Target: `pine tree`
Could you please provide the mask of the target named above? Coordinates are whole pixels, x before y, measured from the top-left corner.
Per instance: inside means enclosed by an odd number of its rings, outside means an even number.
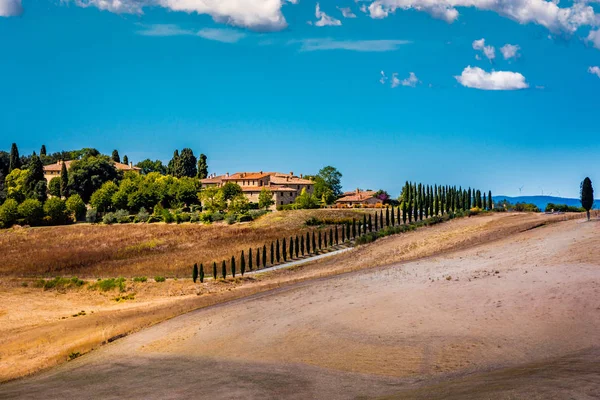
[[[60,184],[60,193],[62,197],[67,198],[68,198],[69,194],[69,190],[68,181],[69,180],[68,173],[66,166],[66,165],[63,160],[61,167]]]
[[[281,253],[279,243],[279,239],[277,239],[277,240],[275,243],[275,259],[277,262],[278,265],[280,260],[281,262]]]
[[[396,208],[397,212],[396,220],[398,225],[401,224],[401,208],[399,204]]]
[[[201,153],[198,159],[197,172],[197,177],[200,179],[204,179],[208,177],[208,173],[207,156]]]
[[[290,259],[294,259],[294,241],[292,237],[290,237],[289,250],[289,255]]]
[[[312,232],[312,247],[313,253],[317,253],[316,236],[314,229]]]
[[[366,234],[368,228],[367,227],[367,219],[366,214],[363,214],[363,219],[362,230],[363,234]]]
[[[193,282],[196,283],[198,276],[198,266],[196,262],[193,266],[193,272],[192,274]]]
[[[205,275],[204,270],[203,264],[201,264],[200,267],[200,274],[199,272],[200,283],[203,283]]]
[[[40,151],[40,156],[43,157],[41,156],[46,156],[47,154],[46,150],[46,146],[44,145],[42,145]]]
[[[177,177],[181,176],[180,174],[180,170],[179,151],[175,150],[172,158],[169,162],[167,168],[167,174]]]
[[[129,164],[129,160],[127,155],[124,155],[123,158],[122,162],[127,165]]]
[[[488,192],[488,210],[493,210],[493,203],[492,194],[491,190],[489,191]]]
[[[334,229],[330,228],[329,241],[329,246],[332,247],[333,245],[333,230]]]
[[[374,229],[376,233],[379,229],[378,224],[379,217],[378,219],[378,215],[376,212],[374,220]]]
[[[213,262],[213,279],[216,280],[217,278],[217,267],[216,262]]]
[[[242,249],[241,256],[240,271],[242,276],[244,276],[244,275],[246,268],[245,255],[243,250]]]
[[[29,173],[26,183],[26,187],[27,193],[29,198],[33,198],[38,200],[43,203],[47,200],[47,182],[44,176],[43,164],[40,159],[37,155],[33,154],[31,157],[30,162],[28,167]]]
[[[284,262],[287,262],[287,245],[286,238],[283,238],[282,243],[282,254]]]
[[[10,152],[9,161],[9,173],[13,170],[21,167],[21,163],[18,149],[16,143],[12,143]]]
[[[356,221],[353,217],[352,226],[352,238],[355,239],[357,234],[356,225]]]
[[[180,169],[178,177],[195,177],[198,175],[197,168],[197,160],[193,153],[193,151],[189,148],[184,148],[181,152],[179,158],[179,165]]]
[[[231,261],[231,269],[232,277],[235,278],[236,274],[236,267],[235,258],[236,257],[232,256]]]
[[[266,245],[263,245],[262,262],[263,268],[266,268],[267,264],[267,252]]]
[[[111,160],[115,162],[116,163],[120,163],[121,161],[118,151],[116,149],[112,151]]]
[[[468,189],[467,206],[467,208],[470,209],[472,208],[472,197],[475,197],[475,191],[473,188],[473,193],[470,187]]]
[[[483,209],[487,209],[487,200],[486,195],[487,194],[483,193],[483,199],[482,203],[483,205]]]
[[[271,242],[270,249],[270,263],[271,265],[275,265],[275,259],[274,248],[274,244],[275,243]]]
[[[380,229],[383,229],[384,227],[383,212],[381,209],[380,214],[380,222],[379,220],[380,225]]]
[[[225,279],[226,279],[226,272],[227,274],[226,267],[226,263],[224,259],[222,262],[222,278]]]
[[[253,259],[252,248],[250,248],[248,254],[248,263],[249,271],[252,271],[253,269]]]
[[[260,254],[260,248],[257,248],[256,255],[256,269],[259,270],[260,268],[261,263]]]

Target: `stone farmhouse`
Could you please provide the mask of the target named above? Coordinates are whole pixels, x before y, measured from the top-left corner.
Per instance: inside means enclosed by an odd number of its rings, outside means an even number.
[[[375,207],[379,204],[382,205],[383,201],[376,197],[376,191],[361,191],[358,187],[355,191],[349,192],[344,193],[342,197],[335,202],[338,207],[351,207],[356,206],[371,207]]]
[[[238,184],[242,189],[244,195],[248,198],[250,202],[258,203],[259,195],[263,188],[266,188],[272,192],[275,203],[273,209],[280,205],[293,204],[304,188],[311,195],[314,191],[314,182],[301,176],[295,176],[292,171],[288,174],[275,172],[239,172],[231,175],[227,173],[223,175],[218,175],[214,174],[205,179],[201,179],[202,188],[213,186],[220,187],[229,182]]]
[[[44,176],[48,183],[52,178],[61,176],[62,165],[63,161],[59,160],[57,163],[44,166]],[[130,161],[129,165],[121,163],[114,162],[115,168],[122,171],[134,171],[140,174],[141,168],[135,167]],[[73,161],[64,161],[65,166],[69,171],[70,166]]]

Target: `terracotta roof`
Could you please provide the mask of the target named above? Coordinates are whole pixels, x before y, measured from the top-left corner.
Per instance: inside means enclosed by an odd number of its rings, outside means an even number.
[[[216,176],[203,179],[200,180],[201,183],[218,183],[222,182],[222,181],[225,176],[226,175],[218,175],[220,176]]]
[[[128,164],[118,163],[115,162],[113,163],[116,169],[121,170],[132,170],[137,171],[141,170],[141,168],[134,166],[126,165]],[[57,162],[57,163],[45,166],[44,167],[44,171],[61,171],[62,167],[62,163],[61,162]],[[64,161],[64,165],[65,164],[67,169],[69,169],[71,164],[72,164],[73,160],[68,160],[70,161]]]
[[[271,185],[269,186],[242,186],[242,191],[245,192],[251,192],[255,191],[259,192],[264,188],[265,188],[273,192],[296,192],[297,190],[295,189],[283,186],[275,185]]]
[[[353,192],[346,192],[344,197],[340,198],[335,202],[360,202],[372,198],[376,195],[376,191],[355,191]]]
[[[279,175],[272,175],[270,181],[274,183],[275,184],[284,184],[282,185],[290,184],[313,185],[314,183],[315,182],[305,179],[294,176],[284,175],[285,176]]]
[[[240,172],[233,174],[229,176],[223,176],[222,180],[244,180],[261,179],[270,175],[261,171],[262,172]]]

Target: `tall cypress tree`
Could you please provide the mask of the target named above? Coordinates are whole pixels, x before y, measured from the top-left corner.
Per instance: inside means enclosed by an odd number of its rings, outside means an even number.
[[[282,245],[282,250],[283,258],[284,262],[287,262],[287,247],[286,238],[283,238]]]
[[[306,234],[306,242],[305,240],[306,246],[306,252],[309,256],[311,254],[310,237],[310,235],[308,231]]]
[[[294,242],[293,237],[290,237],[289,250],[289,255],[290,259],[293,259],[294,257]]]
[[[270,250],[270,264],[273,265],[275,264],[274,244],[273,242],[272,242],[271,241]]]
[[[333,229],[331,228],[330,227],[329,243],[330,248],[332,245],[333,247]]]
[[[40,150],[40,154],[41,158],[42,156],[46,156],[47,155],[46,146],[44,145],[42,145]]]
[[[263,245],[262,263],[264,269],[267,265],[267,252],[266,245]]]
[[[207,159],[206,155],[202,154],[201,153],[198,159],[197,172],[197,177],[200,179],[204,179],[208,177],[208,170]]]
[[[590,218],[590,210],[593,206],[594,200],[594,192],[591,179],[587,176],[582,182],[580,186],[580,198],[582,206],[586,211],[587,219],[589,222]]]
[[[225,279],[226,279],[226,273],[227,275],[226,267],[226,263],[224,259],[222,262],[222,278]]]
[[[295,238],[295,255],[297,259],[299,256],[299,240],[297,235]]]
[[[44,176],[43,165],[40,159],[37,155],[33,154],[30,161],[28,168],[29,174],[27,178],[26,187],[27,193],[29,198],[33,198],[38,200],[43,203],[47,200],[47,184],[46,180]]]
[[[346,222],[345,226],[346,230],[346,240],[350,241],[351,239],[351,224],[350,222]]]
[[[390,214],[389,207],[386,207],[386,214],[385,218],[386,216],[385,222],[386,220],[386,227],[389,227],[390,223]]]
[[[250,248],[248,252],[248,263],[249,271],[252,271],[253,269],[253,259],[252,248]]]
[[[397,216],[396,219],[398,226],[401,222],[401,208],[399,204],[396,208],[397,212]]]
[[[341,228],[341,237],[342,243],[346,242],[346,228],[345,223],[342,223]]]
[[[473,189],[473,193],[470,187],[468,188],[467,207],[469,209],[471,209],[473,204],[472,200],[472,196],[474,199],[475,195],[475,189]]]
[[[217,267],[216,262],[213,262],[213,279],[216,280],[217,278]]]
[[[492,194],[491,190],[489,191],[488,192],[488,210],[493,210],[493,203]]]
[[[366,234],[367,230],[367,221],[366,214],[363,214],[363,218],[362,229],[363,234]]]
[[[12,143],[10,152],[9,161],[9,173],[13,170],[21,167],[21,163],[18,149],[16,143]]]
[[[305,247],[304,236],[302,235],[300,235],[300,253],[303,257],[305,254]]]
[[[312,249],[315,254],[317,252],[316,237],[315,231],[313,229],[312,234]]]
[[[361,234],[362,230],[362,225],[360,221],[359,221],[357,225],[357,236],[359,236],[360,237],[362,233]]]
[[[112,151],[111,160],[115,162],[116,163],[120,163],[121,161],[118,150],[116,150],[116,149]]]
[[[337,224],[334,229],[335,240],[335,244],[338,245],[339,243],[338,228]]]
[[[380,229],[383,229],[384,227],[383,212],[384,211],[380,210]]]
[[[356,221],[353,217],[352,226],[352,238],[355,239],[357,234],[356,225]]]
[[[232,256],[231,261],[231,269],[232,277],[235,278],[236,272],[236,267],[235,258],[236,257]]]
[[[487,209],[487,200],[486,195],[487,194],[483,193],[483,202],[482,200],[483,209]]]
[[[63,160],[61,167],[60,184],[60,192],[61,196],[66,198],[69,196],[69,192],[68,179],[69,179],[67,170],[66,165]]]
[[[323,249],[322,248],[322,233],[319,229],[318,236],[318,242],[319,250]]]
[[[277,239],[276,244],[275,257],[278,264],[280,261],[280,244],[279,239]]]
[[[199,275],[200,283],[203,283],[205,275],[204,270],[203,264],[201,264],[200,267]]]
[[[196,262],[193,266],[193,272],[192,274],[193,282],[196,283],[198,276],[198,266]]]
[[[129,160],[127,155],[124,155],[123,158],[122,162],[127,165],[129,164]]]
[[[256,269],[259,270],[260,268],[261,263],[260,254],[260,248],[257,248],[256,255]]]
[[[395,210],[393,205],[392,204],[391,210],[391,214],[390,219],[392,227],[393,226],[395,226]]]
[[[245,256],[243,249],[241,253],[240,271],[242,276],[244,276],[245,271],[246,267]]]
[[[369,212],[368,220],[368,224],[369,232],[372,232],[373,231],[372,220],[372,216]]]
[[[378,220],[379,220],[377,212],[376,212],[374,220],[374,222],[375,220],[374,227],[376,233],[379,229],[378,224]]]

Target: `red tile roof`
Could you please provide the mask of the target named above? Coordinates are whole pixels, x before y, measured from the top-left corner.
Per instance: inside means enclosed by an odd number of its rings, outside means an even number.
[[[355,191],[353,192],[346,192],[344,196],[336,201],[341,203],[344,202],[361,202],[369,199],[374,197],[377,193],[374,191]]]
[[[247,192],[252,192],[254,191],[259,192],[264,188],[265,188],[273,192],[295,192],[298,190],[291,188],[287,187],[278,185],[269,185],[267,186],[242,186],[242,191]]]
[[[114,165],[117,170],[122,170],[127,171],[131,170],[135,171],[139,171],[142,169],[140,168],[135,166],[131,166],[126,164],[121,163],[113,162]],[[44,167],[44,171],[61,171],[62,167],[62,163],[61,162],[57,162],[57,163],[45,166]],[[64,161],[65,164],[67,169],[69,169],[71,164],[75,160],[70,160],[68,161]]]

